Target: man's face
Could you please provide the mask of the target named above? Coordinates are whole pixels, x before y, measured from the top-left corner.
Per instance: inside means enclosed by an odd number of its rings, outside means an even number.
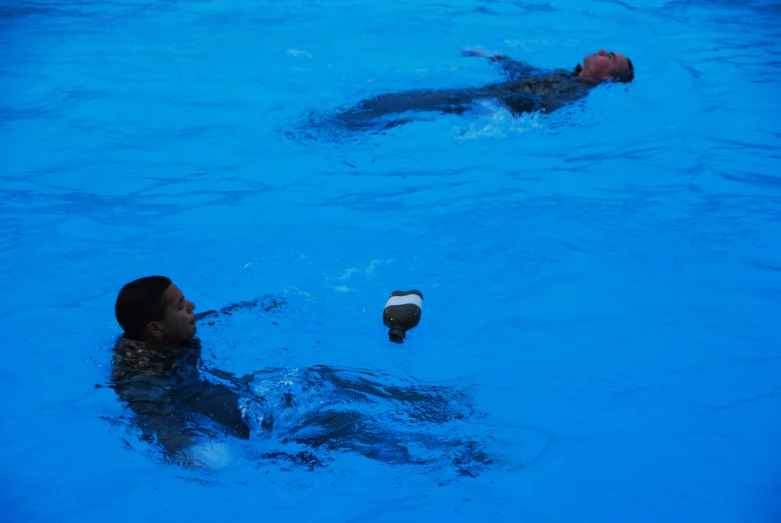
[[[628,72],[629,66],[627,58],[623,54],[599,50],[597,53],[584,57],[582,69],[579,75],[583,79],[599,82],[611,79],[617,79],[623,76]]]
[[[196,332],[195,317],[193,313],[196,304],[185,299],[181,290],[172,283],[165,292],[166,308],[166,315],[164,320],[150,323],[149,328],[154,337],[167,344],[185,344],[191,341]]]

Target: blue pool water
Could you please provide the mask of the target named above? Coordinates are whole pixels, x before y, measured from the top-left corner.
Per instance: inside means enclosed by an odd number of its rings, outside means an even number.
[[[0,1],[0,278],[3,342],[0,520],[30,522],[287,520],[291,521],[768,522],[781,520],[781,337],[778,332],[781,291],[781,106],[778,100],[781,57],[781,8],[769,1],[701,1],[395,2],[215,0],[52,1]],[[121,284],[148,274],[168,274],[201,311],[268,294],[282,297],[288,306],[272,314],[249,311],[201,331],[207,365],[237,374],[280,368],[270,387],[316,364],[375,374],[385,383],[448,387],[463,392],[470,415],[439,425],[392,418],[404,405],[388,399],[370,407],[387,430],[410,429],[435,441],[473,441],[492,458],[469,475],[460,474],[450,447],[430,444],[427,464],[389,463],[351,451],[317,452],[326,464],[316,469],[257,457],[287,447],[277,436],[217,442],[209,469],[191,470],[166,463],[128,424],[132,417],[107,387],[116,326],[112,307]],[[583,101],[551,115],[513,116],[490,102],[465,115],[444,115],[379,134],[345,132],[322,123],[336,110],[377,94],[413,89],[479,86],[499,79],[497,71],[480,59],[459,56],[462,49],[480,46],[545,68],[570,67],[599,48],[624,52],[638,71],[633,84],[600,86]],[[426,297],[422,321],[402,346],[388,343],[381,310],[390,291],[418,287]]]

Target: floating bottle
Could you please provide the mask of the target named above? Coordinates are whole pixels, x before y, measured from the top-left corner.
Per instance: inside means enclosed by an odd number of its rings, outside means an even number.
[[[383,317],[383,322],[389,329],[389,340],[401,344],[406,336],[406,332],[417,326],[420,320],[423,300],[423,294],[415,289],[410,291],[396,291],[392,292],[385,306]]]

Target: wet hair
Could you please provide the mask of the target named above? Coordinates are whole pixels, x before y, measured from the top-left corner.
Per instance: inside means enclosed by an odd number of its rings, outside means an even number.
[[[634,77],[634,69],[631,60],[627,57],[627,65],[628,65],[626,73],[620,76],[616,77],[616,81],[623,83],[628,83],[632,81]]]
[[[135,280],[125,285],[118,294],[115,306],[115,312],[116,318],[123,330],[126,338],[142,342],[148,322],[161,321],[165,319],[167,303],[165,293],[171,282],[169,278],[162,276],[150,276]]]

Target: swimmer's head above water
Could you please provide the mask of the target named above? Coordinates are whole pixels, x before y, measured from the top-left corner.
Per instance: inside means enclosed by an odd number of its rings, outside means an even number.
[[[615,81],[625,83],[631,82],[634,77],[634,70],[632,62],[623,54],[600,50],[583,58],[583,65],[576,66],[574,74],[586,82],[597,84],[606,81]]]
[[[115,307],[116,318],[123,330],[125,338],[146,343],[149,347],[163,348],[180,345],[185,345],[191,342],[196,332],[194,309],[196,304],[185,299],[183,293],[165,276],[151,276],[135,280],[125,285],[118,295]]]

